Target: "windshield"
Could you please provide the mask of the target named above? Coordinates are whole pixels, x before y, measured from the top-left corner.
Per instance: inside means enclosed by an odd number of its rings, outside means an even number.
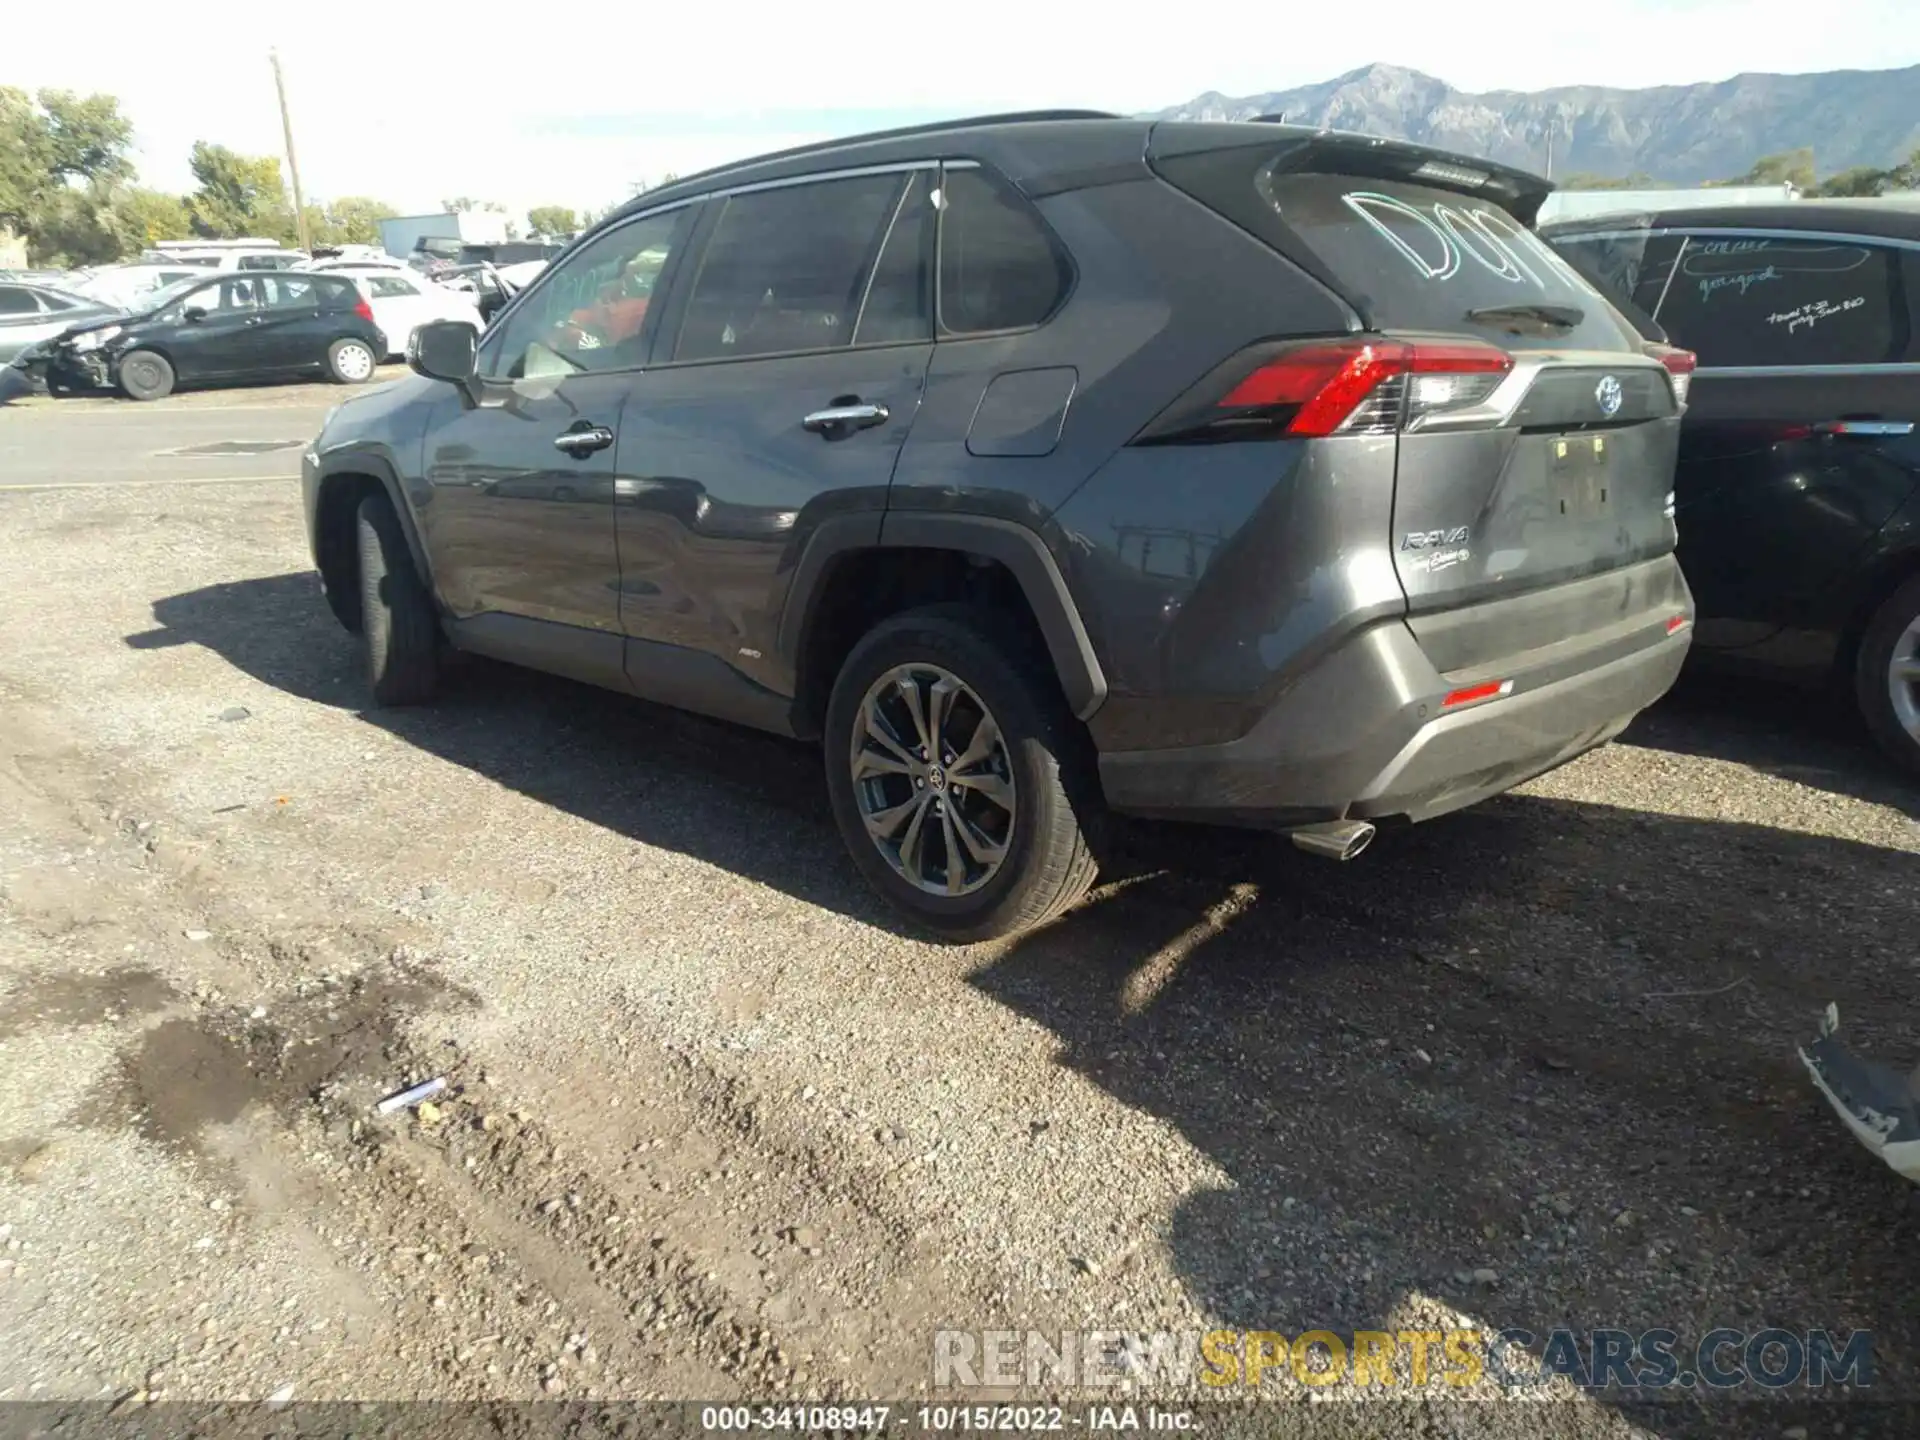
[[[203,277],[192,277],[175,281],[138,297],[137,302],[145,308],[156,311],[164,308],[196,288],[206,283]]]

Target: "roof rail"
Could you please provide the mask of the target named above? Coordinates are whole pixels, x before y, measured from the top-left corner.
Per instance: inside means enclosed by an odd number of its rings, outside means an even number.
[[[747,167],[813,154],[865,143],[935,134],[947,131],[1016,124],[1084,120],[1115,120],[1126,118],[1113,113],[1087,109],[1052,109],[1002,113],[958,118],[844,136],[744,158],[675,179],[670,183],[637,196],[617,211],[621,214],[657,200],[662,193],[681,189]]]

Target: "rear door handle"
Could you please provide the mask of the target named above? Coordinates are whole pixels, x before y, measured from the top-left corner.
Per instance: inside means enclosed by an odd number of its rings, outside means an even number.
[[[1816,424],[1813,428],[1816,434],[1864,437],[1894,437],[1910,435],[1916,430],[1914,422],[1865,419],[1846,419]]]
[[[829,437],[884,424],[891,413],[884,404],[863,402],[851,398],[837,402],[827,408],[810,413],[803,418],[803,428]]]
[[[614,443],[615,435],[609,427],[581,421],[553,439],[555,448],[579,458],[591,453],[607,448]]]

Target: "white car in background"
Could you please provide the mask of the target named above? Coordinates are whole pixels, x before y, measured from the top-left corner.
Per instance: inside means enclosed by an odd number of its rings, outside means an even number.
[[[179,280],[206,276],[209,272],[203,268],[170,264],[131,264],[101,267],[75,276],[63,287],[69,292],[119,309],[136,310],[145,297]]]
[[[428,321],[448,319],[465,321],[484,330],[476,296],[439,285],[405,268],[368,267],[361,268],[342,265],[329,271],[352,279],[367,298],[373,310],[375,323],[387,337],[390,358],[405,356],[414,330]]]

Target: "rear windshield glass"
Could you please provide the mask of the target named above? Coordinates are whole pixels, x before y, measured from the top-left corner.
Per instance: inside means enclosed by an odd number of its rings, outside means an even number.
[[[1505,348],[1638,349],[1639,338],[1612,305],[1542,240],[1497,203],[1466,194],[1401,181],[1322,174],[1260,172],[1254,180],[1262,202],[1254,211],[1278,218],[1286,231],[1330,272],[1342,293],[1380,329],[1456,332],[1486,339]],[[1531,315],[1531,307],[1550,307],[1547,320]]]

